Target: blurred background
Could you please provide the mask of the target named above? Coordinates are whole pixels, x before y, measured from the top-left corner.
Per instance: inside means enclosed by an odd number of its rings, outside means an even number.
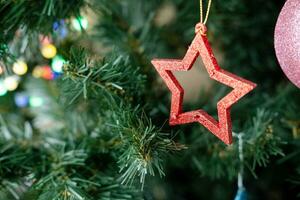
[[[274,29],[280,10],[286,1],[240,0],[213,0],[207,24],[208,31],[207,35],[220,66],[230,72],[256,83],[258,87],[232,107],[233,132],[242,135],[241,143],[235,135],[233,145],[225,145],[199,124],[180,125],[172,127],[168,125],[171,93],[150,62],[154,58],[182,58],[193,39],[195,26],[200,21],[199,0],[169,0],[81,0],[61,1],[57,0],[29,1],[0,0],[0,126],[0,199],[39,199],[102,199],[106,200],[137,199],[173,200],[206,199],[228,200],[265,199],[275,200],[296,199],[299,194],[300,168],[299,162],[300,130],[300,90],[286,78],[277,61],[274,49]],[[201,60],[197,59],[191,71],[174,73],[185,89],[184,110],[203,109],[217,119],[216,105],[231,89],[210,79]],[[239,147],[242,142],[244,160],[240,159]],[[244,185],[238,187],[238,173],[242,177]],[[204,1],[205,10],[208,2]]]

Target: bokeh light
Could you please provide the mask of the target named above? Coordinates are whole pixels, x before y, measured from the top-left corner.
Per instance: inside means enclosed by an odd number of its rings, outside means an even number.
[[[43,72],[42,77],[43,78],[47,80],[52,80],[54,77],[53,73],[51,69],[51,67],[47,66],[43,66],[42,68]]]
[[[13,91],[16,90],[19,84],[19,82],[20,78],[18,76],[14,75],[15,76],[9,76],[4,79],[4,84],[5,88],[9,91]]]
[[[22,75],[26,74],[27,70],[28,72],[28,67],[26,63],[22,60],[16,60],[18,61],[13,64],[13,68],[12,69],[14,73],[18,75]]]
[[[84,17],[80,17],[78,18],[74,18],[72,21],[72,26],[73,26],[75,30],[80,31],[83,29],[87,29],[88,25],[88,20]]]
[[[0,75],[4,73],[4,67],[0,65]]]
[[[4,96],[7,92],[7,90],[4,84],[3,80],[0,80],[0,96]]]
[[[39,107],[43,105],[43,99],[41,97],[37,96],[31,96],[29,99],[29,105],[32,107]]]
[[[27,106],[29,102],[29,98],[27,94],[23,92],[18,92],[20,93],[16,93],[14,97],[15,104],[19,107],[22,108]]]
[[[41,44],[44,45],[51,44],[52,43],[52,39],[48,36],[43,35],[39,35],[39,39]]]
[[[55,57],[55,56],[57,52],[57,51],[56,47],[52,44],[45,44],[47,45],[42,45],[41,52],[41,53],[45,58],[50,59],[54,57]]]
[[[51,66],[53,71],[58,73],[62,73],[63,69],[63,64],[64,66],[65,61],[61,56],[57,55],[58,56],[55,56],[52,60]]]
[[[68,32],[65,22],[62,18],[61,20],[55,21],[53,24],[53,29],[56,34],[57,32],[57,36],[58,35],[60,39],[63,39],[67,36]]]
[[[41,78],[43,74],[43,68],[41,66],[37,66],[33,69],[32,73],[33,77],[37,78]]]
[[[53,80],[55,76],[53,71],[52,70],[50,66],[46,65],[44,66],[36,66],[33,71],[32,74],[35,78],[43,78],[47,80]]]

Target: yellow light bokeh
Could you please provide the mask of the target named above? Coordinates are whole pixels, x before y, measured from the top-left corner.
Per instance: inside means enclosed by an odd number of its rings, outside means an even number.
[[[50,59],[54,57],[55,57],[55,56],[57,52],[57,51],[56,47],[52,44],[46,44],[44,45],[43,45],[41,49],[41,53],[45,58]]]
[[[8,91],[14,91],[16,88],[17,90],[17,88],[19,84],[19,77],[17,76],[8,76],[10,77],[6,77],[3,82],[5,87]]]
[[[22,75],[26,74],[27,70],[28,70],[28,66],[27,65],[24,61],[20,60],[19,60],[13,64],[13,68],[12,68],[14,73],[18,75]]]
[[[33,77],[38,78],[42,77],[43,73],[43,71],[42,67],[38,66],[36,66],[33,71],[32,73]]]

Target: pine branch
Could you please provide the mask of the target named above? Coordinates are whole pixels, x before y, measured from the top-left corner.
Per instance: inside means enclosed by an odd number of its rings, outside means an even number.
[[[119,112],[115,114],[115,124],[110,124],[111,127],[116,129],[119,132],[122,146],[121,154],[118,160],[121,172],[123,173],[120,178],[123,184],[130,185],[134,182],[135,178],[138,177],[142,188],[144,187],[146,175],[154,176],[156,172],[161,176],[164,176],[163,167],[162,163],[164,159],[169,153],[185,149],[185,146],[176,143],[170,139],[168,134],[163,133],[153,125],[149,119],[144,115],[139,114],[137,110],[129,110],[123,107]]]
[[[32,173],[34,166],[38,156],[34,150],[33,139],[33,131],[30,123],[26,122],[21,127],[21,119],[14,115],[9,115],[4,117],[0,116],[1,129],[0,134],[0,197],[3,199],[20,199],[24,194],[33,182]],[[14,123],[7,123],[11,121]]]
[[[3,178],[12,176],[16,176],[16,177],[25,175],[27,170],[31,167],[31,163],[27,164],[28,160],[32,158],[31,151],[31,144],[27,141],[32,139],[33,131],[31,126],[27,121],[22,127],[20,124],[20,120],[15,116],[4,118],[0,116],[1,131],[0,132],[0,176]],[[16,122],[8,124],[7,121],[13,120],[12,119]]]
[[[158,49],[156,48],[157,40],[157,34],[153,25],[154,15],[155,11],[159,4],[157,0],[153,1],[143,2],[137,0],[115,1],[109,1],[102,0],[98,1],[94,1],[95,10],[97,10],[100,14],[99,23],[95,27],[95,37],[100,39],[103,44],[107,46],[116,48],[120,52],[131,55],[137,65],[142,66],[144,71],[149,72],[149,69],[144,67],[150,65],[149,59]],[[132,10],[133,6],[137,9]]]
[[[286,143],[277,135],[279,134],[274,134],[274,126],[273,124],[277,122],[274,120],[274,115],[272,116],[269,112],[262,110],[258,110],[255,119],[254,117],[250,128],[246,132],[246,143],[245,147],[246,151],[246,156],[250,160],[252,160],[251,169],[253,172],[257,165],[259,166],[266,167],[269,161],[271,156],[284,156],[282,149],[282,145]]]
[[[114,148],[119,150],[121,154],[118,159],[121,170],[123,183],[130,183],[134,180],[135,176],[139,176],[142,188],[147,174],[154,175],[156,170],[161,177],[164,173],[162,167],[163,158],[171,151],[175,151],[183,149],[185,147],[175,143],[169,139],[168,135],[161,133],[152,123],[139,113],[138,109],[134,110],[130,109],[129,106],[119,106],[127,103],[128,99],[117,93],[121,89],[127,91],[126,95],[131,92],[136,95],[136,93],[142,85],[143,76],[139,74],[138,70],[133,68],[129,65],[127,60],[120,56],[116,59],[97,61],[92,60],[87,56],[85,50],[72,50],[68,63],[64,66],[65,74],[63,82],[68,87],[73,87],[73,94],[70,95],[74,100],[74,93],[76,98],[83,98],[95,111],[99,110],[94,108],[96,102],[92,99],[106,99],[110,104],[111,111],[102,114],[101,120],[110,125],[107,130],[103,129],[103,123],[98,128],[104,131],[98,135],[98,139],[104,140],[109,144],[112,140],[116,144]],[[105,135],[105,130],[110,132],[113,126],[114,133],[110,135]],[[75,101],[71,101],[71,105],[75,105]],[[63,92],[63,96],[70,94]],[[104,138],[108,136],[109,140]],[[108,121],[109,117],[113,118]],[[63,89],[63,91],[71,91]],[[78,104],[79,108],[82,105]],[[74,90],[74,83],[76,86]],[[128,169],[126,166],[130,166]]]
[[[39,192],[37,199],[42,200],[51,199],[55,199],[59,200],[62,199],[79,200],[86,199],[90,199],[86,193],[79,187],[79,183],[76,180],[76,176],[80,175],[76,173],[76,167],[85,166],[85,159],[87,158],[87,154],[84,149],[67,150],[64,148],[60,150],[55,151],[51,153],[48,159],[52,158],[46,163],[51,163],[51,168],[45,172],[45,176],[39,177],[35,177],[39,180],[34,184],[33,189]]]
[[[139,68],[135,67],[130,64],[130,59],[121,55],[117,56],[113,55],[106,59],[98,60],[92,60],[83,49],[72,49],[67,63],[64,67],[65,75],[62,85],[64,88],[65,94],[69,96],[66,101],[71,104],[75,101],[81,98],[101,99],[106,98],[109,103],[116,97],[121,98],[130,102],[134,100],[137,101],[141,96],[144,86],[145,76],[141,74]]]
[[[33,38],[32,36],[36,34],[51,35],[49,34],[55,35],[54,33],[53,24],[58,21],[64,19],[68,19],[72,17],[80,17],[80,10],[88,6],[88,2],[85,0],[72,0],[68,1],[52,0],[43,0],[39,1],[29,0],[2,0],[0,3],[0,26],[3,27],[0,33],[0,65],[2,61],[5,67],[11,64],[19,54],[20,48],[15,52],[9,47],[14,38],[21,37],[20,40],[24,40],[21,35],[29,36]],[[27,48],[27,55],[30,50],[32,49]],[[21,56],[25,56],[23,51]],[[5,71],[9,71],[8,67]],[[38,48],[38,45],[34,47]]]
[[[52,32],[53,23],[58,20],[80,15],[80,9],[88,3],[84,0],[73,0],[69,1],[49,0],[38,1],[38,2],[30,0],[20,0],[18,1],[9,0],[5,1],[0,1],[0,14],[1,12],[0,23],[1,27],[5,27],[5,31],[1,35],[1,39],[7,42],[12,39],[17,29],[25,26],[29,31],[38,31],[46,34]]]
[[[30,182],[32,181],[30,178],[26,177],[24,178],[19,178],[15,180],[15,179],[10,178],[9,180],[7,179],[5,179],[1,180],[0,187],[0,198],[2,199],[17,200],[22,199],[22,198],[24,194],[27,190],[29,186],[29,185],[33,184]]]
[[[258,167],[265,167],[270,161],[273,156],[283,156],[283,146],[285,143],[283,139],[278,136],[277,130],[273,128],[274,124],[279,123],[274,119],[275,116],[264,110],[258,110],[255,117],[253,119],[246,122],[243,129],[244,137],[244,152],[245,160],[244,164],[251,172],[255,177],[255,169]],[[193,145],[199,147],[194,147],[195,149],[191,151],[194,154],[205,151],[206,153],[200,157],[196,156],[193,156],[194,163],[200,172],[204,175],[214,178],[226,178],[230,180],[236,177],[240,164],[238,157],[238,149],[237,142],[230,146],[225,147],[225,145],[215,141],[215,138],[207,133],[204,134],[206,135],[198,137]]]
[[[94,199],[109,200],[117,200],[121,199],[128,200],[134,199],[137,200],[141,200],[143,199],[141,191],[133,187],[128,187],[123,185],[118,181],[116,181],[116,178],[105,175],[100,172],[90,180],[92,181],[99,184],[100,186],[98,191],[97,191],[95,196],[98,196]],[[95,188],[91,188],[91,192],[95,192]]]

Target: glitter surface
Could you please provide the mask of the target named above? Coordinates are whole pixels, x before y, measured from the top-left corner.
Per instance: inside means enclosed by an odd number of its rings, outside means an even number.
[[[206,35],[198,31],[196,25],[196,35],[185,56],[182,60],[158,59],[152,60],[152,63],[172,93],[170,117],[169,123],[172,125],[184,124],[196,122],[200,123],[226,144],[232,144],[232,127],[230,113],[230,109],[233,104],[256,87],[256,84],[230,73],[220,68],[214,56]],[[182,109],[184,90],[172,72],[173,71],[187,71],[191,69],[198,56],[202,58],[205,67],[210,77],[211,78],[234,89],[217,103],[218,117],[219,121],[216,120],[206,112],[203,110],[196,110],[182,113]]]
[[[275,32],[275,48],[277,57],[279,62],[282,69],[286,75],[296,86],[300,88],[300,0],[288,0],[285,4],[280,14],[276,25]]]

